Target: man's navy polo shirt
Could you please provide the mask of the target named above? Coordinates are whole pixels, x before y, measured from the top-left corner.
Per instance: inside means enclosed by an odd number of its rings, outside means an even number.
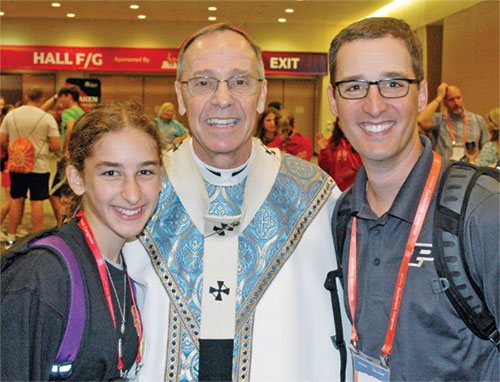
[[[434,294],[432,288],[432,280],[437,278],[432,249],[432,225],[436,203],[437,185],[409,266],[391,354],[389,358],[392,380],[499,380],[500,354],[491,342],[482,340],[475,336],[460,318],[444,293]],[[402,187],[389,211],[378,219],[369,206],[366,196],[367,176],[364,167],[360,170],[354,186],[352,210],[357,217],[357,245],[358,249],[356,323],[359,339],[358,345],[363,352],[378,359],[386,336],[396,281],[413,221],[433,160],[432,148],[428,139],[421,137],[425,149]],[[499,323],[499,274],[498,223],[499,197],[498,184],[482,178],[471,196],[471,202],[466,221],[466,243],[468,261],[477,282],[484,287],[487,303]],[[345,289],[347,284],[347,277],[351,220],[347,232],[342,259]],[[345,308],[350,312],[345,292]],[[443,161],[441,176],[448,163]]]

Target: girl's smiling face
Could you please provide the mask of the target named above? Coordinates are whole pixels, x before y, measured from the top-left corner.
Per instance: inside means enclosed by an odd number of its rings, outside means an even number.
[[[156,141],[146,133],[136,128],[125,128],[118,131],[105,133],[97,142],[92,149],[92,155],[86,159],[83,174],[79,173],[74,167],[68,169],[68,179],[74,192],[79,195],[83,195],[83,208],[85,212],[85,216],[101,250],[106,255],[105,247],[111,243],[123,245],[127,238],[132,238],[141,232],[156,207],[161,186],[161,170]]]

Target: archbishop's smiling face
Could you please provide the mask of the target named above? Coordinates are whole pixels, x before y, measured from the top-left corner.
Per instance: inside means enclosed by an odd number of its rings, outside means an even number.
[[[193,147],[198,157],[207,164],[219,168],[234,168],[244,163],[250,156],[252,145],[251,139],[257,116],[257,112],[262,112],[264,107],[266,92],[266,84],[265,80],[260,83],[252,94],[243,95],[230,92],[227,82],[219,82],[217,90],[214,94],[192,95],[184,84],[176,82],[176,88],[179,104],[179,112],[183,114],[187,112],[191,133],[193,137]],[[222,80],[227,80],[238,75],[250,76],[258,78],[256,53],[244,37],[233,31],[224,30],[215,32],[199,37],[187,48],[184,60],[185,64],[181,81],[186,81],[194,77],[207,76]]]

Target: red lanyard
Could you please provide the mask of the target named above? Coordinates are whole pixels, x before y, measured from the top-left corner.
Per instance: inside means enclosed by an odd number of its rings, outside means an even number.
[[[111,294],[110,291],[109,281],[106,269],[106,265],[90,227],[87,222],[84,216],[84,212],[80,211],[76,216],[80,218],[79,225],[92,252],[96,262],[101,280],[107,303],[115,328],[117,328],[116,321]],[[135,325],[139,339],[139,345],[136,360],[137,366],[140,362],[142,357],[142,325],[133,290],[132,282],[125,267],[124,268],[128,281],[132,299]],[[122,374],[124,367],[121,356],[122,354],[121,343],[119,340],[118,349],[118,369]]]
[[[453,146],[457,143],[456,142],[451,120],[448,112],[446,112],[446,115],[452,140],[452,146]],[[463,145],[465,146],[467,134],[468,126],[468,113],[465,112],[464,130],[463,133]],[[453,151],[453,147],[452,148],[452,153]]]
[[[433,152],[434,157],[432,166],[423,191],[411,229],[410,233],[396,283],[388,330],[386,336],[384,345],[381,351],[386,357],[391,353],[397,319],[399,311],[409,263],[417,240],[423,225],[428,208],[438,180],[441,167],[441,158],[437,153]],[[358,340],[358,335],[355,324],[355,320],[357,289],[357,220],[354,216],[351,232],[348,273],[348,301],[353,323],[352,330],[351,342],[356,343]]]

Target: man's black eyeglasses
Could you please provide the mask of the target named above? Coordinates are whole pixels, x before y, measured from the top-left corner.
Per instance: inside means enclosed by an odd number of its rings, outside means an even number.
[[[378,81],[356,80],[339,81],[334,83],[334,85],[339,91],[340,96],[345,99],[361,99],[367,96],[371,85],[377,85],[380,95],[385,98],[399,98],[404,97],[409,93],[410,84],[414,83],[419,84],[420,80],[415,79],[397,78],[391,78],[389,79],[383,79]]]

